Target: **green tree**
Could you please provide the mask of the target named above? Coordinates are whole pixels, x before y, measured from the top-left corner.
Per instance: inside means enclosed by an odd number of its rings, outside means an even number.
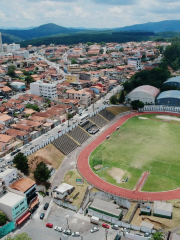
[[[71,59],[71,64],[77,64],[77,63],[76,59],[72,58],[74,59]]]
[[[1,211],[0,212],[0,226],[2,226],[6,223],[7,219],[6,215]]]
[[[50,174],[51,172],[48,168],[44,162],[40,162],[37,166],[35,171],[34,172],[34,177],[37,181],[41,182],[45,182],[50,178]]]
[[[163,240],[164,238],[163,237],[163,233],[161,232],[154,232],[156,233],[152,234],[152,240]]]
[[[13,65],[9,67],[8,70],[7,75],[9,75],[11,77],[15,77],[15,71],[16,67]]]
[[[105,53],[104,52],[104,49],[101,48],[99,52],[101,54]]]
[[[28,160],[26,156],[22,153],[18,153],[14,158],[13,161],[16,166],[16,168],[23,172],[24,174],[28,175],[29,171]]]
[[[135,100],[131,102],[131,107],[132,105],[133,110],[138,110],[139,108],[143,108],[144,107],[144,103],[138,100]]]
[[[20,233],[22,234],[18,234],[13,237],[8,236],[8,237],[5,238],[5,240],[32,240],[31,236],[30,238],[29,235],[26,233]]]
[[[117,103],[117,99],[116,95],[114,95],[110,97],[110,101],[112,104],[116,104]]]
[[[123,103],[125,101],[125,97],[124,90],[122,90],[119,96],[119,103]]]
[[[28,75],[25,77],[25,82],[26,80],[27,84],[31,84],[29,83],[34,82],[34,80],[32,76]]]
[[[33,104],[28,104],[30,103],[26,104],[26,108],[31,109],[35,110],[33,111],[38,111],[39,113],[40,110],[38,106],[39,105]]]
[[[124,48],[121,47],[119,50],[120,52],[124,52]]]
[[[89,46],[92,45],[94,44],[91,42],[88,42],[85,44]]]

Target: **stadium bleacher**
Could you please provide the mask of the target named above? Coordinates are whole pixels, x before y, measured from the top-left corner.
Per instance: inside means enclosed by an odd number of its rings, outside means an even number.
[[[97,114],[93,116],[89,119],[94,123],[96,123],[94,124],[101,128],[102,127],[109,122],[107,121],[109,120],[106,120],[101,116],[98,114]]]
[[[79,146],[76,142],[71,139],[67,134],[65,134],[63,135],[57,139],[52,142],[53,145],[58,149],[65,155],[67,155]]]
[[[87,139],[91,137],[86,131],[79,126],[76,127],[71,131],[66,134],[70,136],[71,136],[71,137],[77,141],[77,142],[81,144],[87,140]]]
[[[111,121],[115,116],[115,115],[106,109],[104,109],[102,110],[98,113],[109,121]]]

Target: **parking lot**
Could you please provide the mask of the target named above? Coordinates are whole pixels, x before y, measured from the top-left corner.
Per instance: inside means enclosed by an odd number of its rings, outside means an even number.
[[[69,236],[65,235],[64,234],[54,230],[55,225],[63,228],[63,230],[68,228],[68,224],[72,232],[80,232],[82,236],[78,237],[75,237],[77,240],[81,239],[88,240],[101,240],[105,239],[105,237],[106,229],[102,227],[102,223],[101,222],[98,226],[91,223],[90,222],[90,218],[81,214],[62,208],[54,204],[53,205],[50,214],[47,220],[48,221],[42,220],[40,220],[40,214],[46,211],[43,210],[43,205],[40,205],[39,207],[33,216],[33,218],[28,221],[22,228],[16,231],[17,234],[24,232],[28,233],[32,238],[34,240],[42,240],[46,239],[55,240],[59,239],[64,240],[70,240],[74,239],[74,238],[73,236]],[[108,236],[111,236],[119,232],[117,231],[119,230],[114,230],[110,227],[108,231]],[[91,234],[90,229],[95,227],[99,227],[99,231],[97,232],[92,233]],[[48,228],[46,227],[46,223],[51,223],[53,224],[53,228]]]

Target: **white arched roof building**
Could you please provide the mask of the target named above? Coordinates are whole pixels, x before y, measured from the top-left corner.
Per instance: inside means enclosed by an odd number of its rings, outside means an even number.
[[[136,88],[128,94],[127,99],[130,99],[131,101],[138,100],[143,102],[144,103],[150,103],[154,104],[155,102],[155,100],[158,95],[160,91],[160,90],[152,86],[148,85],[144,85]]]

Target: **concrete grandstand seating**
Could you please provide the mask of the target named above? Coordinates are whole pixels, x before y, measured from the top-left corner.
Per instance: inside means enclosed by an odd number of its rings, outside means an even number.
[[[86,131],[81,128],[81,127],[78,126],[71,131],[67,133],[67,134],[77,141],[77,142],[81,144],[87,140],[87,139],[91,137]]]
[[[115,115],[106,109],[104,109],[102,110],[98,113],[109,121],[111,121],[115,116]]]
[[[92,122],[88,121],[87,120],[86,124],[85,124],[81,127],[86,130],[86,129],[90,128],[93,124]]]
[[[52,144],[64,154],[67,155],[79,146],[76,142],[71,139],[68,135],[65,134],[63,135],[57,139],[52,142]]]
[[[96,115],[91,117],[90,120],[92,120],[92,122],[94,122],[97,126],[101,128],[102,127],[109,122],[106,120],[98,114],[96,114]]]

